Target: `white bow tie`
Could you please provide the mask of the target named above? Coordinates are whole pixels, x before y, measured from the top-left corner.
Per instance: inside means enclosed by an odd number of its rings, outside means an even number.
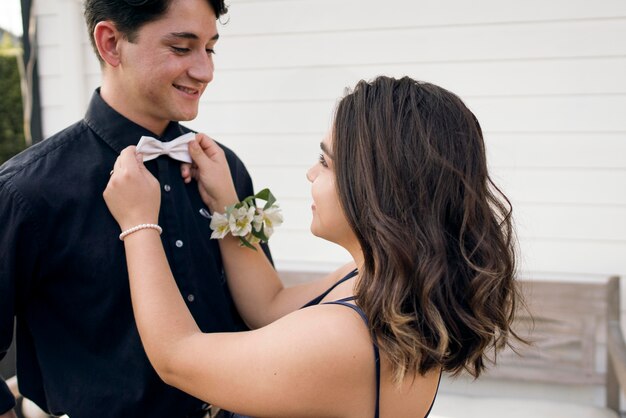
[[[168,142],[163,142],[148,136],[142,136],[136,147],[136,153],[143,153],[143,162],[148,161],[156,158],[162,155],[166,155],[176,160],[188,163],[193,162],[188,151],[188,142],[195,140],[195,133],[191,132],[180,136]]]

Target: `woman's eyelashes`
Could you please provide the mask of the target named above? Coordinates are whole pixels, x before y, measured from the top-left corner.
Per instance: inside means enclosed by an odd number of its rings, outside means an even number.
[[[320,153],[319,156],[319,163],[323,166],[327,168],[328,166],[328,164],[323,153]]]

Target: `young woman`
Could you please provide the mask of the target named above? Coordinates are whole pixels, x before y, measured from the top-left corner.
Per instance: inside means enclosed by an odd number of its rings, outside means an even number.
[[[195,323],[170,271],[157,230],[145,227],[124,237],[134,311],[140,336],[152,365],[165,382],[226,410],[257,417],[417,417],[429,415],[442,371],[455,374],[465,370],[477,377],[483,371],[488,350],[503,348],[514,334],[510,328],[517,301],[510,205],[488,177],[482,133],[477,120],[457,96],[437,86],[405,78],[380,77],[370,82],[361,81],[338,105],[330,134],[322,140],[319,161],[307,173],[313,199],[311,232],[346,248],[353,261],[322,280],[286,289],[262,252],[243,247],[231,234],[219,241],[229,287],[241,315],[253,330],[240,333],[203,333]],[[159,220],[160,183],[145,169],[132,146],[120,155],[103,196],[122,230]],[[196,177],[201,195],[210,210],[218,212],[238,201],[222,148],[204,135],[188,146],[195,167],[182,169],[184,178]]]

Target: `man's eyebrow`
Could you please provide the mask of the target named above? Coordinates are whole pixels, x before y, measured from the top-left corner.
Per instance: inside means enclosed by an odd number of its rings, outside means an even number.
[[[172,38],[189,39],[196,40],[200,38],[195,33],[189,32],[175,32],[167,35],[166,38]],[[219,33],[217,33],[209,40],[213,41],[217,41],[219,38]]]
[[[332,159],[334,158],[332,154],[325,144],[322,142],[320,142],[320,147],[323,152]]]

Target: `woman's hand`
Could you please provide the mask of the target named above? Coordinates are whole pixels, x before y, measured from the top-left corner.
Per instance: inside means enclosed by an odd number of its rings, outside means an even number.
[[[130,146],[123,150],[115,163],[111,177],[103,194],[106,204],[123,231],[140,224],[148,223],[157,224],[160,205],[160,186],[158,180],[144,167],[142,154],[136,154],[136,146]]]
[[[193,177],[198,183],[198,189],[203,200],[212,211],[223,212],[225,207],[237,202],[238,198],[234,186],[231,175],[230,169],[223,150],[217,143],[207,136],[203,134],[196,134],[196,140],[189,143],[189,152],[193,161],[193,165],[183,165],[181,171],[185,182],[189,182]]]

